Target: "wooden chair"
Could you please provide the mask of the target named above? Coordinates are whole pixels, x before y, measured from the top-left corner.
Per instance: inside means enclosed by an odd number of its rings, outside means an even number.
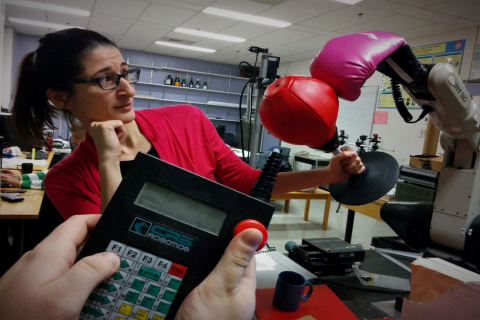
[[[288,214],[290,201],[292,199],[304,199],[306,200],[304,212],[304,221],[308,221],[309,210],[310,206],[310,200],[326,200],[325,205],[325,211],[323,221],[322,230],[327,230],[329,214],[331,200],[331,196],[329,192],[318,188],[314,192],[300,191],[296,191],[278,195],[271,197],[271,200],[285,200],[284,212]]]

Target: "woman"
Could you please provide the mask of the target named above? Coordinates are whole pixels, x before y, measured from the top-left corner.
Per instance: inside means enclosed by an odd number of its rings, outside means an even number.
[[[87,137],[71,155],[53,167],[44,180],[47,193],[65,219],[77,214],[102,213],[121,181],[123,173],[139,151],[149,153],[171,163],[237,190],[246,193],[252,188],[260,173],[241,161],[223,142],[206,116],[197,108],[187,105],[181,105],[133,111],[134,84],[138,79],[139,69],[129,70],[117,46],[108,39],[93,31],[77,29],[68,29],[48,34],[42,38],[38,49],[26,55],[21,65],[14,104],[12,110],[16,127],[23,139],[33,145],[44,144],[43,129],[45,125],[52,127],[55,109],[63,110],[69,119],[74,115],[88,131]],[[352,149],[332,158],[330,167],[304,172],[280,173],[274,186],[273,195],[341,181],[351,174],[361,173],[365,167]]]

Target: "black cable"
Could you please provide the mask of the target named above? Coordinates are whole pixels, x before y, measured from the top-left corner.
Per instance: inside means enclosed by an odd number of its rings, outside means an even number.
[[[423,111],[417,120],[412,121],[413,117],[408,110],[404,103],[404,100],[401,93],[400,83],[395,79],[391,78],[391,83],[393,99],[396,107],[399,113],[406,123],[412,123],[410,124],[416,123],[423,119],[428,113],[433,111],[432,107],[426,106],[422,106]]]
[[[239,120],[241,136],[240,141],[241,139],[242,158],[242,159],[245,163],[244,146],[243,131],[242,116],[241,111],[242,113],[242,100],[245,89],[248,84],[249,84],[250,80],[246,82],[241,92],[239,104]],[[247,98],[248,100],[248,97]]]
[[[251,132],[252,126],[251,119],[248,119],[249,126],[248,143],[248,148],[250,151],[251,153]],[[258,58],[258,52],[256,55],[256,58],[253,70],[254,75],[253,76],[250,80],[254,82],[253,83],[254,86],[256,82],[255,71]],[[253,92],[254,87],[252,85],[252,89],[250,93],[250,105],[253,106]],[[250,161],[250,157],[252,156],[250,153],[249,158],[249,163]],[[252,165],[255,166],[255,164]]]
[[[330,281],[318,278],[313,278],[315,279],[310,279],[308,280],[314,284],[319,284],[316,282],[322,282],[326,284],[333,285],[355,289],[364,291],[368,291],[384,293],[408,293],[411,291],[403,290],[394,290],[377,288],[353,286],[336,282],[334,281]]]
[[[242,68],[242,64],[245,64],[249,66],[250,67],[252,67],[252,65],[246,61],[242,61],[239,63],[239,67],[240,71],[241,71],[246,75],[251,77],[255,77],[255,69],[253,70],[253,74],[250,73],[246,71]],[[258,54],[257,55],[258,57]]]

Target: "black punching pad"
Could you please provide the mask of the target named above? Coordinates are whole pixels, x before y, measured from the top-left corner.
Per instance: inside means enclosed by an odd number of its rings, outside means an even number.
[[[329,190],[333,198],[342,204],[355,206],[368,204],[380,198],[385,195],[394,187],[398,180],[399,174],[399,166],[396,160],[389,154],[381,152],[367,152],[359,155],[366,169],[361,175],[352,175],[347,179],[341,182],[334,184],[330,184]]]

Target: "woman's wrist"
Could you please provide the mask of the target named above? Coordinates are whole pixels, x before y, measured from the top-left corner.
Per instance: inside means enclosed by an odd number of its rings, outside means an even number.
[[[106,166],[106,167],[118,165],[119,167],[120,159],[119,157],[104,155],[99,155],[99,159],[98,157],[99,163],[99,167],[102,166]]]

